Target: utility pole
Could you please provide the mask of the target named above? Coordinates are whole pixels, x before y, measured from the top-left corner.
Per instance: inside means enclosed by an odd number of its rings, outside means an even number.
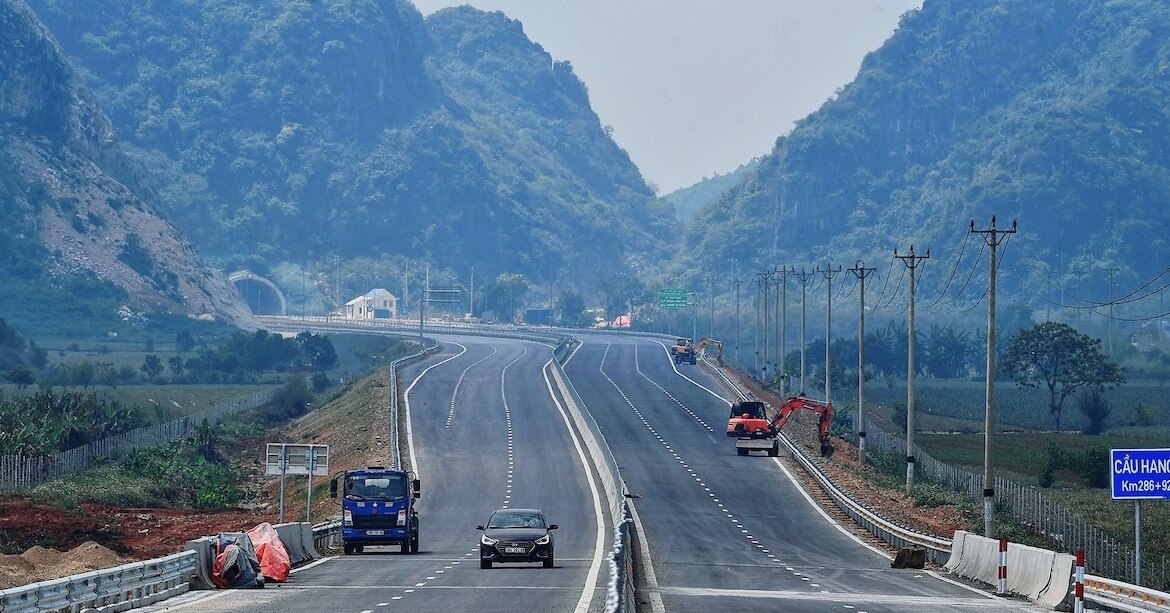
[[[754,360],[752,374],[757,373],[760,369],[760,307],[761,305],[760,296],[762,285],[762,278],[757,274],[756,282],[757,288],[755,304],[756,309],[755,332],[755,341]]]
[[[803,396],[807,393],[805,385],[806,379],[806,314],[807,292],[809,283],[815,274],[815,271],[807,271],[803,266],[798,274],[793,268],[793,275],[800,280],[802,291],[801,314],[800,355],[800,395]]]
[[[770,353],[769,349],[770,295],[770,284],[771,280],[774,275],[773,271],[763,271],[758,274],[762,280],[763,313],[762,314],[762,329],[761,333],[762,341],[762,353],[763,359],[761,372],[761,384],[767,386],[767,376]]]
[[[915,474],[914,437],[915,427],[914,423],[915,413],[915,310],[916,270],[925,260],[930,258],[929,248],[925,256],[916,256],[912,244],[907,255],[900,255],[895,249],[894,258],[902,261],[910,270],[909,289],[908,326],[907,419],[906,446],[906,492],[911,493],[914,483]]]
[[[780,390],[782,399],[787,397],[787,388],[788,376],[786,368],[786,317],[787,295],[787,282],[788,276],[795,271],[782,267],[773,273],[780,278],[777,301],[780,307],[778,330],[779,339],[778,344],[779,362],[778,371],[780,378]]]
[[[996,228],[996,217],[993,215],[989,229],[976,230],[973,219],[970,224],[970,233],[981,235],[990,250],[988,305],[986,376],[985,429],[984,474],[983,478],[984,490],[984,536],[991,539],[993,534],[994,496],[993,455],[993,436],[995,401],[995,325],[997,258],[996,249],[1007,237],[1017,232],[1017,223],[1014,219],[1010,230],[1001,230]]]
[[[1109,276],[1109,319],[1107,323],[1108,337],[1108,353],[1112,358],[1114,349],[1113,337],[1114,317],[1114,275],[1120,270],[1114,266],[1105,270]]]
[[[710,303],[710,328],[708,337],[713,339],[715,335],[714,331],[715,327],[715,284],[716,276],[713,274],[709,276],[711,296]]]
[[[471,269],[470,285],[469,298],[469,314],[472,319],[475,317],[474,312],[474,284],[475,270],[473,266]]]
[[[740,328],[740,294],[741,280],[738,274],[738,264],[737,260],[732,260],[733,264],[733,282],[735,294],[735,302],[734,345],[734,358],[738,368],[740,368],[739,362]]]
[[[826,318],[825,361],[825,402],[830,404],[832,400],[831,391],[831,342],[832,338],[831,333],[832,299],[832,278],[843,271],[841,264],[835,269],[828,263],[824,269],[816,268],[826,279],[827,284],[826,288],[827,302]]]
[[[865,278],[876,271],[876,268],[866,268],[863,261],[858,260],[853,268],[847,269],[859,279],[860,287],[859,328],[858,337],[859,348],[858,357],[858,432],[859,462],[864,465],[866,458],[866,436],[864,415],[865,397]]]

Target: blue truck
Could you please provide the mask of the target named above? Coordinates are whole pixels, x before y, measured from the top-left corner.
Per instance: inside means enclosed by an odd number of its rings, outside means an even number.
[[[420,496],[420,482],[412,472],[396,470],[378,466],[345,471],[334,476],[330,483],[330,496],[339,500],[342,510],[342,541],[344,554],[362,553],[366,546],[399,545],[402,553],[417,553],[419,546],[419,520],[415,502]]]

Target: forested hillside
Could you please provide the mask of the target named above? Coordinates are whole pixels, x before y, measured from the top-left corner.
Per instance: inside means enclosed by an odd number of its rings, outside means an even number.
[[[586,91],[567,63],[557,63],[506,17],[465,8],[444,11],[426,20],[405,0],[148,2],[126,3],[115,0],[34,0],[33,6],[82,67],[117,127],[131,137],[136,153],[161,176],[158,202],[205,255],[227,267],[248,263],[310,262],[335,255],[343,259],[389,254],[432,261],[462,271],[474,265],[480,273],[521,272],[533,277],[591,280],[600,272],[663,257],[660,240],[671,220],[647,207],[652,194],[625,153],[609,139],[589,105]]]
[[[894,248],[932,248],[937,262],[955,259],[972,219],[982,228],[997,214],[1003,228],[1015,217],[1020,225],[1004,271],[1017,294],[1028,298],[1021,285],[1043,293],[1047,275],[1080,291],[1095,283],[1098,296],[1104,296],[1105,270],[1118,267],[1117,287],[1133,286],[1161,272],[1170,256],[1166,227],[1170,227],[1170,44],[1170,5],[1152,0],[1007,0],[960,2],[927,0],[922,8],[906,15],[891,40],[866,58],[855,80],[779,140],[756,171],[694,219],[677,270],[693,270],[699,258],[733,259],[765,266],[852,262],[859,257],[886,265]]]
[[[670,202],[674,207],[680,219],[685,222],[690,221],[701,209],[717,200],[746,175],[757,167],[758,158],[741,165],[734,170],[724,174],[716,174],[691,185],[662,196],[663,200]]]
[[[138,195],[150,192],[149,179],[121,150],[112,127],[49,34],[20,0],[0,0],[0,202],[0,278],[0,315],[26,334],[44,335],[59,332],[87,336],[98,331],[114,331],[164,313],[244,324],[251,316],[223,277],[204,267],[184,238]]]

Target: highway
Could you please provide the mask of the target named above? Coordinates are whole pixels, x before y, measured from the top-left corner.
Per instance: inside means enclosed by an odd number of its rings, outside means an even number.
[[[423,486],[420,553],[406,556],[391,548],[362,555],[333,557],[297,570],[288,583],[262,590],[213,592],[175,598],[149,611],[337,611],[359,613],[382,611],[603,611],[609,571],[600,563],[612,536],[604,491],[547,375],[552,348],[534,342],[478,337],[443,337],[443,352],[403,369],[399,381],[407,391],[411,464],[418,467]],[[724,433],[729,395],[699,366],[674,366],[661,342],[633,337],[586,334],[563,368],[614,452],[639,517],[657,587],[640,595],[646,611],[846,611],[850,612],[1032,610],[1025,601],[998,598],[926,571],[889,569],[889,559],[828,517],[796,486],[785,458],[739,457]],[[501,506],[542,508],[551,522],[562,526],[556,533],[556,569],[542,569],[539,564],[478,568],[476,525]]]
[[[816,508],[787,475],[788,463],[760,455],[738,457],[724,431],[729,408],[717,383],[698,366],[674,365],[662,343],[623,337],[594,335],[586,337],[564,367],[615,454],[643,527],[665,611],[912,611],[1030,610],[1026,602],[998,598],[919,570],[890,570],[890,558],[868,547]]]
[[[260,611],[372,613],[378,611],[604,611],[608,572],[601,560],[614,529],[604,510],[610,507],[593,468],[585,458],[545,380],[545,367],[552,358],[552,347],[530,342],[504,339],[462,338],[446,341],[442,353],[402,370],[399,383],[407,390],[412,456],[422,482],[420,552],[401,555],[396,547],[368,548],[365,554],[334,557],[296,571],[287,583],[260,590],[234,590],[190,595],[157,604],[153,611]],[[538,564],[502,564],[486,570],[479,567],[477,524],[484,524],[492,510],[505,506],[542,508],[549,522],[562,526],[555,533],[555,568],[545,569]]]

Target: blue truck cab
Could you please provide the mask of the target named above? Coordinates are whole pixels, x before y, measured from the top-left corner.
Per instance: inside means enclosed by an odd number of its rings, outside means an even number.
[[[420,482],[411,472],[372,466],[367,468],[350,470],[335,475],[330,483],[330,496],[339,500],[342,512],[342,541],[344,554],[362,553],[365,546],[399,545],[402,553],[417,553],[419,546],[419,520],[415,502],[420,496]]]

